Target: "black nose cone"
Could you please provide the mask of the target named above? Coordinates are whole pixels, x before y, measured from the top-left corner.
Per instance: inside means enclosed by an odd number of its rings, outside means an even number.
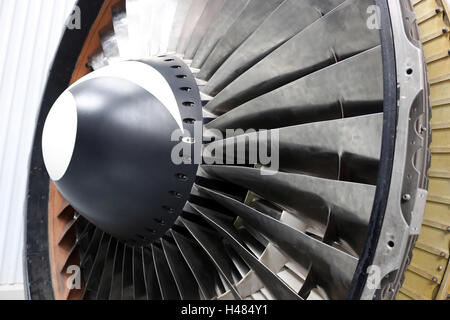
[[[151,242],[163,236],[172,226],[181,212],[190,194],[198,166],[194,164],[175,164],[172,158],[174,149],[181,141],[172,141],[175,132],[185,130],[192,132],[193,127],[188,127],[182,120],[186,115],[182,109],[184,100],[193,101],[199,108],[194,119],[201,120],[201,108],[198,90],[187,92],[178,89],[186,86],[186,81],[195,81],[189,73],[192,78],[179,80],[174,74],[173,82],[168,81],[171,91],[163,94],[172,94],[176,105],[176,110],[171,106],[166,105],[155,96],[161,96],[161,92],[153,93],[146,88],[126,77],[114,76],[95,77],[79,83],[68,89],[76,104],[77,118],[77,127],[75,144],[70,162],[63,176],[55,182],[58,189],[66,199],[77,211],[102,230],[113,235],[122,240],[134,243]],[[172,75],[161,73],[166,79]],[[170,66],[164,70],[171,72]],[[187,93],[190,97],[180,96]]]

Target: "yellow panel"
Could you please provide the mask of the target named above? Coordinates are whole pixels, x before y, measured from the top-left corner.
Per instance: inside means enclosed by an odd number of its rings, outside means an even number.
[[[440,203],[428,202],[425,215],[424,218],[425,220],[438,222],[444,225],[449,226],[450,224],[450,205],[448,205]]]
[[[433,34],[442,33],[439,29],[442,28],[443,14],[444,13],[440,13],[425,21],[420,25],[420,32],[423,38],[426,38]]]
[[[449,170],[450,166],[450,154],[433,154],[431,169],[432,167],[432,170]]]
[[[410,270],[415,272],[430,280],[440,283],[444,276],[448,262],[447,259],[417,248],[413,252],[413,258],[411,263]]]
[[[432,146],[435,147],[449,147],[450,145],[450,131],[448,130],[434,130],[433,133],[433,142]]]
[[[430,181],[429,193],[436,196],[449,197],[450,199],[450,181],[449,179],[431,178]]]
[[[397,297],[397,300],[408,301],[413,300],[412,298],[400,292]]]
[[[431,91],[432,101],[436,98],[440,99],[445,98],[449,98],[450,96],[450,80],[448,80],[437,84],[433,84],[431,87]]]
[[[440,59],[432,62],[428,64],[428,72],[430,81],[433,82],[437,80],[435,79],[440,79],[444,78],[449,75],[448,70],[450,70],[450,56],[445,57],[447,58]]]
[[[433,113],[432,124],[435,131],[440,128],[444,128],[449,129],[450,121],[450,105],[445,105],[443,106],[436,107],[433,109]]]
[[[428,12],[433,11],[437,8],[438,8],[438,6],[435,0],[431,0],[433,1],[421,1],[417,3],[414,7],[417,17],[421,17],[428,13]]]
[[[419,245],[424,245],[435,250],[436,254],[441,254],[448,258],[449,256],[449,250],[450,232],[446,231],[424,225],[422,227],[422,231],[419,237],[418,241]]]
[[[425,55],[428,57],[447,51],[450,47],[448,34],[444,35],[442,35],[439,37],[431,41],[429,41],[423,44],[424,48]]]
[[[428,300],[434,299],[437,294],[439,289],[439,285],[430,280],[427,279],[413,272],[408,270],[405,274],[405,281],[403,287],[400,292],[408,295],[415,299]]]

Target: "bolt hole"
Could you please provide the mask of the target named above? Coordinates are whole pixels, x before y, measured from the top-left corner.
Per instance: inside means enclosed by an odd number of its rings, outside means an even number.
[[[195,103],[193,102],[188,101],[181,103],[184,105],[182,106],[190,107],[194,107],[195,105]]]
[[[176,175],[176,178],[181,181],[188,181],[188,177],[185,175],[180,173]]]
[[[389,241],[388,243],[388,247],[392,249],[393,248],[395,247],[395,243],[393,241]]]
[[[168,213],[173,214],[175,213],[175,209],[168,206],[163,206],[163,208],[162,206],[163,210],[167,211]]]
[[[188,119],[184,119],[183,121],[185,124],[192,125],[195,123],[195,119],[187,118]]]
[[[412,75],[413,73],[413,69],[412,68],[408,68],[406,72],[407,72],[407,75]]]
[[[155,219],[154,221],[162,226],[166,225],[165,224],[165,221],[162,219]]]
[[[182,199],[183,197],[184,196],[180,193],[175,191],[170,191],[169,194],[170,194],[174,197],[178,199]]]
[[[175,60],[171,58],[163,60],[166,62],[172,62]]]
[[[183,87],[179,89],[186,92],[189,92],[193,89],[189,87]]]
[[[175,65],[170,67],[173,69],[181,69],[181,66],[177,65]]]
[[[177,75],[176,77],[180,79],[184,79],[187,78],[187,75]]]

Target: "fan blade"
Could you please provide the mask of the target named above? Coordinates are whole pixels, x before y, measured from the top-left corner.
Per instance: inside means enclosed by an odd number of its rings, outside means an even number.
[[[255,32],[246,39],[220,67],[214,75],[210,79],[208,84],[203,90],[206,94],[214,96],[222,90],[235,79],[274,50],[308,26],[345,1],[343,0],[330,0],[326,1],[304,0],[289,0],[283,2],[258,28]]]
[[[270,148],[272,171],[277,170],[276,163],[279,159],[279,168],[284,171],[303,173],[307,173],[325,178],[372,184],[376,184],[379,160],[381,151],[381,142],[383,123],[383,113],[365,116],[314,123],[273,130],[265,134],[260,132],[249,133],[232,138],[217,141],[212,143],[205,148],[203,154],[206,164],[236,163],[243,164],[257,160],[267,162],[267,159],[262,159],[261,152],[266,152]],[[236,149],[248,152],[239,152],[235,155],[230,150]]]
[[[250,0],[246,7],[226,33],[217,44],[202,67],[198,77],[203,80],[209,80],[214,73],[223,63],[264,21],[284,0],[267,0],[263,1],[257,0]]]
[[[88,262],[92,263],[93,259],[94,259],[98,249],[98,247],[102,238],[103,234],[103,232],[97,228],[94,227],[94,231],[92,235],[89,240],[89,243],[86,250],[82,256],[81,257],[80,265],[82,268],[87,267],[89,270],[91,265],[88,268],[87,266]]]
[[[184,59],[192,60],[196,53],[200,45],[200,44],[214,20],[216,20],[217,16],[224,6],[225,0],[209,0],[196,26],[190,39],[187,47],[185,52]]]
[[[219,238],[218,238],[213,234],[209,231],[186,219],[182,219],[183,224],[185,225],[187,229],[192,235],[208,255],[222,275],[227,283],[234,297],[238,300],[242,299],[236,289],[234,285],[233,277],[232,272],[232,263],[225,253],[223,246]]]
[[[133,250],[133,272],[134,294],[134,300],[148,300],[148,295],[145,280],[144,272],[144,268],[143,253],[141,248],[134,247]]]
[[[206,110],[214,114],[221,115],[246,102],[315,71],[337,62],[338,59],[344,59],[374,47],[380,45],[380,39],[379,30],[371,30],[367,28],[367,8],[375,3],[371,0],[348,0],[287,42],[246,72],[232,83],[207,104]],[[292,59],[292,52],[297,52],[295,59]]]
[[[286,173],[278,173],[274,175],[262,175],[260,170],[251,168],[226,166],[203,166],[204,170],[210,175],[249,189],[266,200],[273,202],[298,215],[304,224],[313,226],[319,223],[325,229],[331,216],[337,225],[337,231],[340,237],[350,243],[352,247],[359,253],[364,242],[370,218],[376,188],[374,186],[322,179],[303,175]]]
[[[118,241],[114,257],[111,285],[109,300],[122,300],[122,290],[123,286],[122,281],[123,267],[124,249],[124,245]]]
[[[126,11],[124,9],[120,9],[113,13],[113,22],[112,20],[114,32],[116,38],[120,56],[121,58],[125,59],[132,56],[132,54],[130,51],[129,39],[128,28],[128,20]]]
[[[160,247],[156,245],[152,245],[153,259],[155,264],[155,268],[159,285],[161,290],[163,300],[180,300],[180,296],[176,284],[169,267],[163,251]]]
[[[223,131],[231,128],[252,129],[272,129],[313,122],[323,121],[375,113],[383,111],[383,80],[381,54],[381,46],[374,48],[314,73],[250,101],[228,112],[206,125],[207,129],[217,129]]]
[[[134,300],[134,294],[135,294],[133,278],[133,248],[125,245],[124,250],[123,260],[122,275],[122,300]]]
[[[172,230],[171,233],[178,247],[186,262],[189,266],[196,280],[203,295],[206,299],[210,300],[218,296],[218,291],[220,279],[215,267],[207,257],[202,253],[202,249],[194,242],[175,230]]]
[[[176,51],[181,35],[183,31],[183,26],[185,25],[186,19],[190,18],[188,15],[192,4],[194,0],[185,0],[181,1],[178,1],[174,18],[174,20],[170,34],[170,38],[167,51],[171,53]]]
[[[320,276],[318,280],[318,284],[326,289],[327,293],[334,299],[342,299],[346,298],[358,260],[351,256],[334,248],[314,239],[313,238],[251,208],[242,203],[224,195],[208,189],[198,187],[200,191],[204,192],[215,200],[236,213],[250,225],[262,233],[277,245],[300,265],[307,267],[312,264],[314,269]]]
[[[97,251],[92,267],[88,275],[86,282],[85,298],[87,293],[92,290],[92,297],[96,297],[96,291],[100,283],[100,279],[104,266],[106,257],[111,240],[111,236],[104,233],[101,240],[99,245]]]
[[[176,283],[176,284],[182,300],[200,300],[199,289],[196,281],[184,259],[177,247],[177,246],[164,239],[161,240],[163,248],[167,261]]]
[[[184,54],[194,30],[200,18],[203,13],[208,2],[208,0],[193,0],[187,16],[185,20],[185,24],[183,25],[182,32],[180,36],[176,51],[179,54]]]
[[[148,298],[150,300],[162,300],[161,291],[159,285],[152,254],[151,250],[146,248],[141,249],[143,253],[144,273],[147,290]]]
[[[241,257],[257,275],[264,284],[277,299],[288,300],[300,300],[301,298],[285,283],[275,274],[257,259],[245,246],[239,239],[240,238],[236,230],[231,226],[227,225],[222,221],[210,210],[206,208],[203,208],[194,204],[190,204],[205,220],[225,238]]]
[[[111,238],[108,248],[103,271],[101,276],[96,299],[99,300],[108,300],[110,296],[111,290],[114,262],[115,257],[118,244],[117,239]]]
[[[245,8],[249,1],[250,0],[235,0],[231,1],[225,1],[224,5],[219,14],[214,21],[214,23],[210,24],[207,33],[202,40],[194,57],[191,67],[200,69],[207,58],[220,40],[242,12]]]

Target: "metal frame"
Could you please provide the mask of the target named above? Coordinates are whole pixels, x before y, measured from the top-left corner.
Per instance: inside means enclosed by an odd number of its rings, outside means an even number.
[[[395,138],[395,150],[391,177],[382,175],[387,174],[381,170],[376,193],[384,189],[385,179],[390,179],[390,189],[382,198],[376,197],[371,221],[382,228],[377,235],[377,226],[371,225],[372,232],[365,251],[358,267],[352,292],[349,298],[374,299],[394,299],[403,281],[403,274],[410,262],[410,254],[420,232],[427,195],[427,185],[426,172],[429,167],[429,144],[431,139],[429,122],[430,114],[426,70],[414,15],[410,4],[405,0],[395,1],[376,1],[381,8],[388,9],[391,22],[395,56],[397,90],[396,113],[398,114]],[[368,285],[377,280],[369,277],[369,267],[376,267],[374,276],[381,280],[379,287]],[[386,113],[384,136],[391,133],[385,129],[395,120]],[[391,157],[389,150],[383,149],[382,158]],[[387,199],[384,215],[378,211]],[[381,16],[386,23],[388,18]],[[389,90],[393,90],[391,82]]]

